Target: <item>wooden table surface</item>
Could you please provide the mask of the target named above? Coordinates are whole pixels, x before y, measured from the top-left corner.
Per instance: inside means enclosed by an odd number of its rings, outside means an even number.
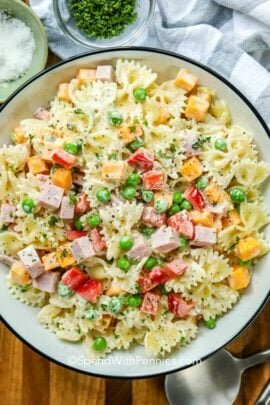
[[[108,405],[130,405],[163,405],[167,403],[164,391],[164,378],[160,377],[140,380],[116,380],[96,378],[75,373],[52,363],[37,354],[19,341],[4,325],[0,323],[0,403],[7,405],[53,405],[57,404],[74,405]],[[239,337],[227,347],[231,352],[240,357],[247,356],[270,347],[270,339],[269,328],[270,322],[270,301],[251,326]],[[249,369],[243,374],[241,388],[235,403],[237,405],[252,405],[266,383],[270,378],[270,364],[266,363]],[[54,64],[60,59],[49,53],[48,66]]]

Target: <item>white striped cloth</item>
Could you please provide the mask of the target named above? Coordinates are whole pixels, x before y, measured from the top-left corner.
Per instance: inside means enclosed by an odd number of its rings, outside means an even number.
[[[157,0],[158,4],[153,21],[147,32],[133,45],[143,45],[171,50],[192,58],[212,68],[227,78],[248,97],[262,115],[270,127],[270,0],[190,0],[186,1],[176,0]],[[65,37],[58,27],[52,11],[52,0],[30,0],[31,6],[43,21],[47,32],[51,50],[63,59],[86,51],[86,48],[78,46]]]

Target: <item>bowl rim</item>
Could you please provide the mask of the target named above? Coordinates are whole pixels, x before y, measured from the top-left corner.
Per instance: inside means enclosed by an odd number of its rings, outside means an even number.
[[[139,51],[165,55],[175,58],[179,60],[183,60],[200,68],[211,74],[218,79],[240,97],[251,111],[256,117],[262,126],[270,141],[270,130],[261,115],[247,97],[228,80],[211,68],[193,59],[178,53],[156,48],[136,46],[120,47],[116,47],[105,50],[100,50],[92,52],[82,53],[65,60],[57,63],[40,72],[24,83],[12,94],[0,108],[0,117],[1,119],[1,114],[10,102],[27,86],[47,73],[72,61],[93,55],[123,51]],[[10,326],[7,320],[5,320],[0,313],[0,320],[19,340],[39,355],[56,364],[77,373],[95,377],[117,379],[131,379],[131,377],[127,377],[122,375],[112,375],[86,371],[82,369],[78,369],[72,366],[57,360],[47,354],[36,347],[17,332],[14,328]],[[270,286],[269,291],[252,317],[248,319],[242,328],[224,344],[217,349],[206,355],[199,360],[203,362],[233,341],[236,338],[246,329],[252,324],[264,307],[270,296]],[[192,367],[192,364],[186,364],[186,365],[169,370],[171,371],[162,372],[146,375],[139,375],[133,376],[132,379],[137,379],[150,378],[175,373],[190,367]]]

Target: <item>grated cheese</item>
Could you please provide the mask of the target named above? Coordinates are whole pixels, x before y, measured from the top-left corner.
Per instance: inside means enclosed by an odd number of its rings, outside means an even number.
[[[4,85],[8,82],[17,79],[23,75],[27,70],[30,67],[35,49],[35,43],[32,31],[30,29],[25,23],[14,17],[5,11],[0,11],[0,81],[0,85]]]

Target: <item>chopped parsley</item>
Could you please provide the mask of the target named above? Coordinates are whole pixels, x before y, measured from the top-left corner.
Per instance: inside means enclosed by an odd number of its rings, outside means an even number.
[[[205,143],[208,143],[210,141],[210,137],[199,136],[198,140],[194,143],[192,144],[192,148],[196,150],[201,149],[203,149]]]

